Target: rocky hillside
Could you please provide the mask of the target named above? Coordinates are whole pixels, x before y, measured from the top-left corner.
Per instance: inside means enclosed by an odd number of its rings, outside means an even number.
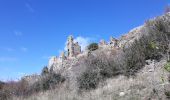
[[[11,89],[6,88],[11,86],[11,84],[8,84],[1,89],[0,99],[3,95],[3,99],[26,100],[165,100],[170,98],[170,57],[169,58],[170,50],[170,12],[161,16],[152,19],[145,22],[142,26],[135,28],[120,38],[115,40],[113,46],[112,43],[107,43],[103,42],[99,44],[94,43],[88,46],[88,50],[74,57],[68,58],[63,55],[60,60],[53,59],[57,63],[53,63],[43,69],[42,74],[37,76],[23,78],[20,82],[12,84],[16,88],[11,90]]]

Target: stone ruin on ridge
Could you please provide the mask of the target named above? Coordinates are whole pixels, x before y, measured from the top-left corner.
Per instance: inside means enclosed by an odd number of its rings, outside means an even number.
[[[72,36],[70,36],[68,37],[67,46],[67,57],[74,57],[80,54],[81,52],[81,47],[78,42],[74,43],[74,40]]]
[[[69,36],[67,40],[67,50],[65,55],[65,52],[63,52],[61,53],[59,58],[58,58],[55,56],[50,58],[49,62],[49,66],[52,66],[54,64],[61,63],[65,60],[70,59],[79,55],[80,53],[81,55],[81,47],[78,42],[75,42],[73,36]]]

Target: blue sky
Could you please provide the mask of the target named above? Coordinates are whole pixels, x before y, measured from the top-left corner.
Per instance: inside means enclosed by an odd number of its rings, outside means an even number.
[[[170,3],[168,0],[0,0],[0,80],[5,80],[16,79],[26,74],[26,75],[34,73],[40,73],[43,66],[48,64],[48,58],[54,55],[58,55],[60,51],[64,50],[66,40],[68,35],[72,34],[74,37],[84,45],[90,42],[98,42],[101,38],[108,40],[110,36],[118,37],[133,28],[143,24],[147,19],[157,16],[162,14],[166,5]]]

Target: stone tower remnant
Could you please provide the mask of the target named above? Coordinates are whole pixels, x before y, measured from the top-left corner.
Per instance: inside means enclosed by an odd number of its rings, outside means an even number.
[[[68,52],[67,57],[74,57],[81,53],[81,47],[78,43],[77,41],[75,44],[74,39],[72,36],[69,36],[67,42],[67,54]]]
[[[117,47],[118,43],[118,41],[115,37],[114,39],[111,35],[110,40],[110,45],[114,47]]]

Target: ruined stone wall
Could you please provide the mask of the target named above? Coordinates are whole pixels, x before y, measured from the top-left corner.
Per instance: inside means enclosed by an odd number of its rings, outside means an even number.
[[[67,42],[67,53],[68,53],[67,57],[72,57],[74,54],[74,42],[72,41],[74,41],[72,36],[69,36]]]
[[[68,53],[67,57],[74,57],[81,53],[81,46],[77,43],[79,42],[74,43],[74,40],[72,36],[70,36],[68,37],[67,46],[67,53]]]
[[[75,43],[73,49],[74,47],[74,52],[73,56],[76,56],[81,53],[81,48],[78,43],[79,42]]]

